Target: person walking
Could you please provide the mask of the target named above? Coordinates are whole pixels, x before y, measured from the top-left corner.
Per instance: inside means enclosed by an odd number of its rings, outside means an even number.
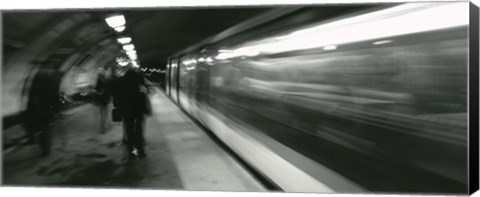
[[[130,158],[134,158],[137,156],[140,158],[146,157],[145,149],[144,148],[145,144],[144,135],[143,135],[146,116],[150,114],[150,102],[148,96],[149,91],[142,73],[136,68],[130,66],[126,68],[125,74],[117,79],[114,97],[114,107],[119,110],[121,114],[126,137],[127,150]]]
[[[52,123],[55,116],[55,108],[58,97],[57,91],[54,88],[54,75],[48,71],[40,70],[33,80],[32,86],[30,90],[27,104],[27,108],[24,114],[23,125],[27,133],[28,143],[31,144],[37,143],[40,147],[42,157],[47,156],[50,154],[52,143],[52,135],[48,125]]]
[[[100,117],[100,132],[104,134],[107,129],[108,123],[108,117],[107,119],[108,114],[107,112],[110,101],[109,81],[109,77],[108,77],[104,68],[100,68],[95,89],[96,89],[96,95],[95,102],[98,107],[99,107]]]

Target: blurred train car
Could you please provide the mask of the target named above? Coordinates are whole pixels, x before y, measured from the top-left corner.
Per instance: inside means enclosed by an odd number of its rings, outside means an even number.
[[[438,3],[375,4],[282,8],[256,17],[171,57],[167,66],[167,94],[182,108],[214,133],[248,163],[283,190],[293,192],[410,192],[467,193],[467,111],[468,3]]]

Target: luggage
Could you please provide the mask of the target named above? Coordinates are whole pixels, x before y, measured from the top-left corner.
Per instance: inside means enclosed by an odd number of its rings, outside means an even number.
[[[142,99],[141,102],[142,108],[143,106],[143,111],[147,116],[151,116],[152,114],[152,108],[151,103],[149,97],[147,93],[139,93],[141,94],[139,98]]]
[[[122,115],[120,109],[116,108],[115,107],[112,111],[112,121],[115,122],[121,122],[122,120]]]

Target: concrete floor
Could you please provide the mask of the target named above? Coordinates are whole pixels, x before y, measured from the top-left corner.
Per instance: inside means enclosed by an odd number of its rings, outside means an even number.
[[[61,121],[49,131],[53,134],[53,150],[50,156],[43,158],[39,157],[39,149],[34,145],[26,146],[14,152],[3,155],[3,184],[21,186],[29,185],[42,186],[93,187],[136,188],[162,189],[168,190],[223,191],[267,191],[263,186],[228,154],[216,144],[166,97],[163,92],[157,91],[151,98],[154,109],[154,115],[147,120],[145,131],[147,158],[139,160],[129,161],[124,153],[124,147],[121,143],[123,132],[121,123],[112,123],[108,131],[103,134],[99,132],[99,113],[98,108],[92,105],[85,105],[67,112],[72,115]],[[19,130],[22,128],[11,128]]]

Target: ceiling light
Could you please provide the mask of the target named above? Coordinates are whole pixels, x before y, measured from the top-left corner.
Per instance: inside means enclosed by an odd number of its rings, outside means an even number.
[[[138,56],[135,54],[133,55],[129,55],[127,56],[131,59],[137,59]]]
[[[129,37],[120,37],[122,38],[118,38],[117,41],[121,44],[126,44],[130,43],[132,39]]]
[[[126,25],[125,24],[125,19],[123,15],[114,15],[116,16],[112,16],[105,19],[105,20],[110,27],[115,28],[122,26]]]
[[[135,61],[132,61],[132,64],[133,66],[138,68],[139,67],[141,66]]]
[[[126,61],[121,61],[123,62],[118,62],[118,64],[122,67],[127,66],[129,63]]]
[[[130,51],[127,51],[126,54],[129,55],[136,55],[136,51],[134,50]]]
[[[129,45],[124,45],[123,48],[125,51],[130,51],[134,50],[134,45],[132,44],[127,44]]]
[[[114,30],[118,32],[121,32],[125,30],[125,26],[121,26],[119,27],[115,27]]]

